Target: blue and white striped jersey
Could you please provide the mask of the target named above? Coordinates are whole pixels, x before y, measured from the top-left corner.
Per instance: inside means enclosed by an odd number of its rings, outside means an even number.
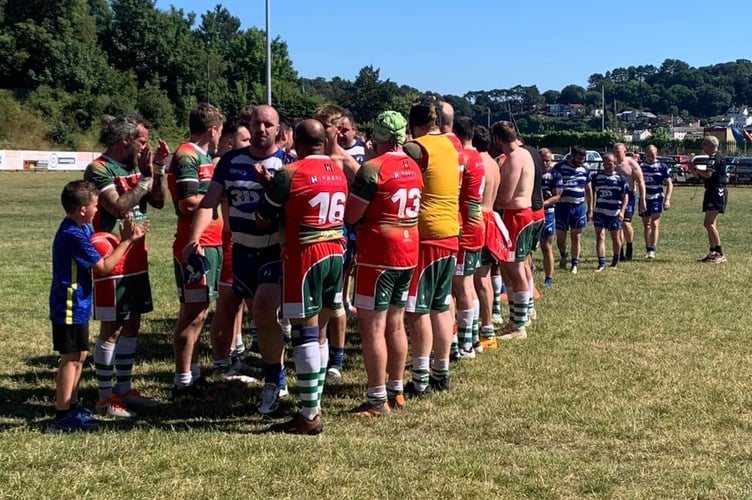
[[[657,162],[650,164],[644,162],[641,164],[646,190],[646,200],[652,200],[663,199],[664,195],[663,187],[666,179],[670,179],[671,175],[669,167],[663,163]]]
[[[273,222],[269,227],[262,229],[255,224],[255,211],[264,194],[264,187],[255,180],[254,165],[260,163],[273,173],[285,165],[295,161],[294,157],[280,149],[266,158],[257,158],[252,156],[248,147],[230,151],[223,155],[216,167],[212,180],[224,185],[224,191],[229,207],[229,221],[233,243],[253,248],[265,248],[279,243],[277,221]]]
[[[557,171],[551,168],[542,175],[542,185],[543,199],[546,200],[554,196],[556,190],[563,190],[562,176]],[[552,206],[545,208],[545,213],[554,213],[555,208]]]
[[[566,160],[557,164],[553,168],[561,175],[563,186],[563,191],[559,202],[574,204],[582,204],[585,200],[586,185],[591,182],[589,169],[585,166],[575,167]]]
[[[593,177],[592,182],[595,200],[595,205],[594,212],[609,217],[615,217],[621,210],[624,195],[629,191],[627,180],[623,175],[615,172],[609,176],[603,172],[599,172]]]

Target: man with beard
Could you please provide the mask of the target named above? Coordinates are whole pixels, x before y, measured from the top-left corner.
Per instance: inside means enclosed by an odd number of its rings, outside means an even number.
[[[262,105],[253,108],[250,121],[251,143],[249,147],[226,152],[217,165],[211,183],[195,214],[190,239],[184,250],[185,256],[201,252],[200,237],[211,222],[223,196],[227,196],[230,228],[233,244],[233,290],[236,300],[235,308],[244,299],[258,327],[259,347],[264,367],[265,382],[257,408],[261,414],[268,415],[277,411],[279,396],[287,393],[282,358],[284,342],[277,316],[281,295],[282,268],[277,223],[262,228],[253,223],[257,207],[264,195],[264,187],[255,180],[254,167],[259,164],[272,173],[295,160],[291,156],[277,147],[275,142],[279,125],[279,115],[272,106]],[[232,330],[234,315],[221,318],[228,323],[224,331]]]
[[[132,408],[147,408],[159,405],[156,401],[143,397],[131,387],[131,375],[142,314],[153,310],[148,268],[148,258],[144,237],[129,249],[118,267],[123,272],[94,278],[94,318],[101,321],[99,337],[96,341],[93,355],[98,384],[99,397],[95,410],[110,417],[129,418],[136,416]],[[93,183],[99,191],[99,211],[94,221],[95,231],[114,232],[120,221],[130,214],[136,224],[146,220],[147,204],[160,210],[165,204],[164,164],[169,152],[167,144],[160,140],[158,149],[154,155],[149,142],[149,131],[142,117],[135,115],[113,117],[103,128],[99,141],[107,146],[106,152],[85,168],[84,179]],[[117,380],[116,387],[112,387],[113,371]]]

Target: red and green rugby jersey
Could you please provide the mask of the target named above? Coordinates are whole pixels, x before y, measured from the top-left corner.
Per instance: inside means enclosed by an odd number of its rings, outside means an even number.
[[[84,180],[91,182],[97,187],[100,193],[100,206],[92,224],[96,232],[104,231],[119,235],[118,225],[119,221],[115,216],[102,207],[101,203],[102,195],[109,190],[115,190],[118,196],[121,196],[135,187],[141,174],[137,166],[128,166],[112,159],[105,155],[102,155],[88,165],[84,173]],[[141,238],[130,247],[121,261],[118,268],[122,266],[123,274],[134,274],[148,271],[148,264],[145,238]],[[134,220],[137,224],[146,220],[148,192],[141,199],[137,205],[130,210]]]
[[[344,211],[348,191],[347,180],[343,172],[330,157],[322,155],[310,155],[303,159],[285,166],[276,172],[269,188],[264,195],[266,202],[275,207],[283,209],[279,227],[280,245],[289,251],[307,244],[324,241],[343,240]]]
[[[388,152],[364,163],[355,176],[350,195],[359,199],[368,204],[364,215],[357,229],[357,248],[356,262],[360,265],[398,269],[408,269],[417,265],[419,240],[418,219],[422,193],[424,184],[420,168],[414,160],[402,152]]]
[[[485,186],[485,167],[482,159],[476,148],[464,148],[465,167],[460,190],[459,200],[461,227],[460,247],[469,250],[478,250],[482,248],[485,242],[484,225],[482,210],[483,193]]]
[[[168,186],[177,216],[177,227],[173,249],[176,257],[182,260],[181,253],[183,248],[188,242],[190,236],[194,213],[181,213],[179,206],[179,201],[194,196],[202,196],[206,194],[213,176],[214,166],[208,154],[195,144],[187,141],[178,147],[167,170],[167,176]],[[223,218],[215,217],[211,222],[200,238],[200,245],[205,246],[222,246]]]

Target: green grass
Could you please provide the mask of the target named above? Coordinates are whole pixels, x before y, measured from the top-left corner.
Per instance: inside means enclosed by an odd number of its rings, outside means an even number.
[[[365,380],[356,341],[348,349],[345,385],[324,395],[325,433],[315,438],[264,434],[268,424],[251,410],[258,389],[233,388],[214,406],[166,406],[132,423],[109,422],[102,431],[93,434],[57,436],[43,432],[52,416],[55,365],[47,316],[51,240],[63,214],[58,200],[61,187],[78,173],[1,173],[0,178],[0,270],[0,498],[78,497],[103,498],[453,498],[751,498],[752,494],[752,400],[749,394],[752,350],[748,339],[752,258],[746,247],[752,222],[752,189],[731,188],[728,214],[720,217],[720,230],[729,262],[718,266],[694,262],[708,251],[700,207],[703,188],[677,187],[671,211],[664,215],[657,261],[625,263],[618,270],[595,274],[593,230],[585,231],[583,261],[577,277],[559,271],[537,304],[540,318],[529,331],[530,338],[453,367],[454,389],[379,421],[362,421],[344,413],[364,398]],[[177,309],[170,254],[175,215],[168,209],[153,212],[149,240],[155,312],[145,317],[134,382],[143,392],[168,400],[173,371],[170,337]],[[84,374],[82,395],[90,405],[97,396],[92,371]],[[295,395],[284,406],[289,413],[295,410]],[[209,350],[204,344],[203,361],[209,363]]]

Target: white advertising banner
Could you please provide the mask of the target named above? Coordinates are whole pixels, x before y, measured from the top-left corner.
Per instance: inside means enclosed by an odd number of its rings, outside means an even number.
[[[45,151],[9,150],[0,150],[0,170],[35,170],[39,171],[46,170],[64,171],[69,170],[85,170],[86,166],[94,159],[102,153],[96,152]]]

